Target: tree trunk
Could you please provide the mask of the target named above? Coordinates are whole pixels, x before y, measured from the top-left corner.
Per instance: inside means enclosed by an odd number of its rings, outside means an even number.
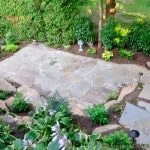
[[[116,0],[106,0],[106,18],[107,20],[110,15],[115,16],[116,12]]]
[[[99,0],[99,24],[98,37],[98,45],[97,52],[100,53],[100,51],[102,48],[102,43],[101,39],[100,30],[102,29],[103,25],[103,0]]]

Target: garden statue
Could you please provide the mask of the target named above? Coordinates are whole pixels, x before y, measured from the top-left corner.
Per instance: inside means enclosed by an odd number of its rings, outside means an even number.
[[[79,52],[83,52],[83,47],[82,49],[83,43],[80,39],[78,42],[79,50]]]

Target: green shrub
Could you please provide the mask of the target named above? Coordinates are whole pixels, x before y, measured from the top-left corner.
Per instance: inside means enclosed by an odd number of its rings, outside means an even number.
[[[106,52],[102,53],[102,58],[107,61],[110,61],[113,56],[113,52],[111,51],[104,51]]]
[[[61,0],[63,1],[53,0],[49,1],[45,0],[30,0],[20,1],[18,4],[18,0],[6,0],[0,2],[1,9],[0,10],[0,34],[5,34],[9,31],[12,31],[17,34],[20,40],[30,40],[43,41],[49,45],[53,45],[54,46],[59,47],[65,44],[69,44],[74,43],[75,39],[74,33],[73,30],[73,24],[76,16],[80,14],[82,14],[81,13],[83,9],[82,9],[87,2],[86,0],[79,0],[76,2],[73,0]]]
[[[150,27],[149,29],[150,24],[146,22],[142,21],[138,21],[134,22],[133,24],[131,24],[130,28],[130,32],[128,36],[128,45],[127,45],[129,49],[132,49],[138,51],[143,51],[145,55],[150,55],[150,39],[149,41],[150,33]]]
[[[102,125],[110,123],[109,122],[108,116],[109,114],[108,110],[102,105],[100,104],[96,105],[92,108],[90,106],[86,111],[88,115],[93,122],[100,123]]]
[[[117,99],[119,95],[117,92],[113,92],[109,94],[108,97],[109,99],[113,100],[117,100]]]
[[[91,19],[90,16],[80,15],[81,16],[77,16],[74,21],[74,32],[76,39],[76,40],[80,40],[83,41],[84,44],[87,44],[89,42],[93,42],[95,40],[94,25],[94,24]]]
[[[68,51],[69,49],[70,51],[71,46],[69,45],[64,45],[64,49]]]
[[[103,137],[102,139],[104,143],[108,144],[108,146],[115,149],[116,150],[132,150],[133,148],[132,141],[130,137],[129,137],[127,133],[125,133],[122,129],[121,131],[117,131],[114,133]]]
[[[19,48],[19,46],[18,45],[10,44],[11,45],[2,46],[2,49],[6,51],[12,52],[16,52]]]
[[[19,40],[17,35],[11,32],[7,32],[9,33],[6,33],[4,41],[6,45],[10,45],[13,44],[14,45],[19,43]]]
[[[5,99],[9,98],[9,97],[11,93],[11,92],[7,90],[3,90],[1,91],[0,92],[0,98],[1,100],[5,100]]]
[[[127,37],[127,36],[129,32],[129,30],[122,27],[121,26],[119,22],[119,21],[116,20],[112,17],[110,17],[107,22],[106,24],[100,32],[101,32],[101,36],[102,42],[105,47],[105,49],[110,50],[112,50],[114,48],[122,48],[126,45]]]
[[[49,110],[54,110],[57,111],[55,112],[60,111],[61,107],[68,107],[68,104],[65,98],[61,97],[58,92],[55,92],[53,95],[46,98],[47,108]]]
[[[10,110],[13,112],[17,113],[22,112],[27,112],[30,108],[30,107],[29,103],[26,102],[24,97],[22,93],[16,93],[16,95],[13,101],[11,107],[10,105]]]
[[[119,55],[122,57],[132,60],[134,56],[134,53],[130,51],[123,49],[122,49],[118,51]]]
[[[87,50],[87,54],[96,54],[96,50],[94,48],[90,48]]]

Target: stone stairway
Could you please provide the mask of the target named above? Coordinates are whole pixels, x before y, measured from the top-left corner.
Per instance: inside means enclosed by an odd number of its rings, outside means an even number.
[[[138,130],[140,134],[140,135],[136,140],[138,144],[145,144],[150,150],[150,84],[146,84],[143,89],[139,95],[138,100],[138,102],[137,106],[134,105],[127,102],[124,110],[119,121],[119,123],[125,127],[130,128],[132,130]]]

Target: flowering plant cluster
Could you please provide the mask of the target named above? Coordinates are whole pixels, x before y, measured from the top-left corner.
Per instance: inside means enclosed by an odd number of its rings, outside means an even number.
[[[72,123],[72,117],[69,111],[69,108],[65,99],[61,98],[57,92],[53,96],[49,97],[45,103],[45,106],[39,108],[34,112],[31,114],[32,120],[31,124],[27,125],[22,124],[17,127],[19,131],[19,129],[27,128],[28,132],[25,134],[23,139],[18,139],[14,137],[3,147],[4,150],[96,150],[109,148],[102,142],[100,135],[88,135],[81,131],[77,126]]]

